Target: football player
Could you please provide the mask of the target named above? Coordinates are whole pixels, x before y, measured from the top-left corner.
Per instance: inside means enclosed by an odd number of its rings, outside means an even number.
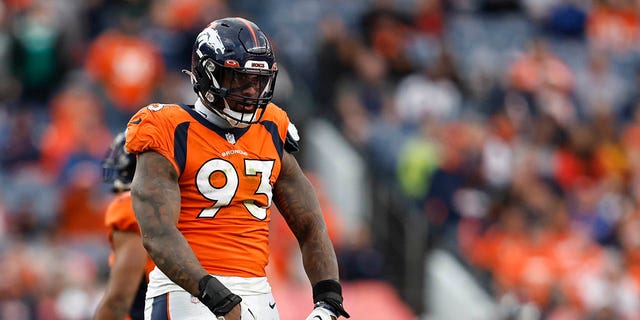
[[[268,260],[268,234],[272,203],[276,205],[298,240],[305,270],[312,286],[314,304],[310,308],[309,319],[331,320],[340,316],[349,317],[344,308],[336,258],[314,190],[291,153],[298,151],[298,134],[285,111],[271,102],[278,69],[275,62],[273,50],[266,36],[256,24],[243,18],[233,17],[213,21],[197,36],[193,48],[191,70],[187,71],[197,96],[194,105],[170,104],[152,104],[139,110],[128,123],[126,150],[139,156],[132,187],[133,207],[142,232],[144,245],[157,267],[150,274],[145,311],[146,319],[210,319],[213,313],[218,319],[280,319],[265,271]]]
[[[95,313],[95,320],[114,319],[123,319],[140,320],[144,319],[144,302],[147,285],[147,275],[155,266],[143,247],[139,228],[134,215],[131,199],[130,188],[136,165],[136,158],[134,154],[129,154],[124,150],[125,134],[120,132],[114,139],[107,155],[103,161],[103,181],[113,183],[113,192],[117,195],[109,205],[105,215],[105,223],[109,230],[109,239],[112,250],[110,257],[110,265],[111,269],[107,286],[105,293],[100,302]]]

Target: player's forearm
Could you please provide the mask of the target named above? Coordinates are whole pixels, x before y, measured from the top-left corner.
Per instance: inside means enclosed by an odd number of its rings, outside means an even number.
[[[166,195],[154,194],[148,189],[141,189],[133,188],[132,193],[133,206],[141,231],[143,245],[158,268],[175,283],[196,296],[199,294],[198,281],[206,274],[186,240],[176,227],[173,219],[169,218],[175,216],[174,210],[180,210],[168,204],[174,202],[167,199]]]
[[[150,256],[158,268],[174,282],[195,296],[199,295],[198,281],[207,274],[199,262],[185,239],[176,228],[160,228],[143,232],[143,243]]]
[[[300,169],[292,155],[285,153],[283,159],[283,167],[280,178],[274,187],[274,201],[285,220],[299,242],[305,270],[312,284],[321,280],[332,279],[338,280],[338,268],[337,261],[333,246],[328,235],[318,199],[312,185]]]
[[[324,234],[318,234],[314,237],[309,238],[300,242],[300,245],[304,267],[308,277],[312,285],[318,282],[318,281],[330,279],[339,280],[338,266],[336,257],[333,246],[329,239],[329,238],[325,231]]]
[[[154,152],[146,152],[139,156],[135,175],[131,187],[132,202],[136,218],[140,227],[144,247],[156,265],[174,282],[192,294],[199,295],[198,281],[207,274],[200,264],[186,240],[176,227],[180,211],[180,192],[177,180],[177,174],[169,161],[159,154]]]

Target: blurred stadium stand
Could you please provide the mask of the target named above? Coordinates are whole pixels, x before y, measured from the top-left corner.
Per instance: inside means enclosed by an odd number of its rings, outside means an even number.
[[[348,310],[358,319],[640,319],[640,142],[640,5],[634,0],[352,0],[348,1],[298,0],[233,1],[215,0],[58,0],[11,0],[0,2],[0,270],[0,319],[89,319],[105,287],[108,247],[101,216],[112,194],[99,180],[100,162],[112,135],[120,131],[135,108],[116,98],[129,94],[148,102],[193,102],[192,88],[180,70],[189,66],[192,39],[205,23],[225,15],[240,15],[256,21],[272,39],[280,67],[275,102],[285,108],[302,133],[302,152],[298,157],[319,192],[331,236],[336,245]],[[291,233],[274,217],[270,269],[274,290],[283,319],[301,319],[310,308],[310,292]],[[122,60],[99,48],[104,39],[120,39],[133,54]],[[163,65],[151,66],[141,55],[159,55]],[[114,78],[130,81],[131,87],[113,89]],[[285,303],[307,296],[309,303]]]

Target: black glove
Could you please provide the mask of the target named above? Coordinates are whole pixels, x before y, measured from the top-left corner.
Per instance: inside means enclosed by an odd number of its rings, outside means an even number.
[[[346,318],[350,318],[350,316],[345,310],[342,305],[343,299],[342,294],[342,290],[341,286],[339,282],[334,280],[323,280],[316,283],[313,287],[313,294],[314,306],[323,305],[323,307],[329,307],[336,315],[345,317]]]
[[[241,297],[234,294],[217,279],[210,275],[205,275],[199,282],[199,294],[198,299],[212,311],[217,316],[224,316],[243,300]]]

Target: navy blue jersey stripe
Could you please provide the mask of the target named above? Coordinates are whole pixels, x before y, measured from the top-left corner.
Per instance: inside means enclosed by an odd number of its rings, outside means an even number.
[[[187,138],[190,122],[183,122],[177,126],[174,132],[174,159],[178,165],[180,170],[179,175],[181,175],[184,170],[186,164],[187,152]]]
[[[259,123],[264,126],[271,135],[272,139],[277,151],[280,158],[281,159],[282,159],[283,153],[284,142],[280,139],[278,131],[278,126],[274,122],[265,120]]]
[[[167,313],[168,307],[167,309],[168,293],[163,294],[163,295],[153,298],[151,318],[151,320],[169,320],[169,317]]]

